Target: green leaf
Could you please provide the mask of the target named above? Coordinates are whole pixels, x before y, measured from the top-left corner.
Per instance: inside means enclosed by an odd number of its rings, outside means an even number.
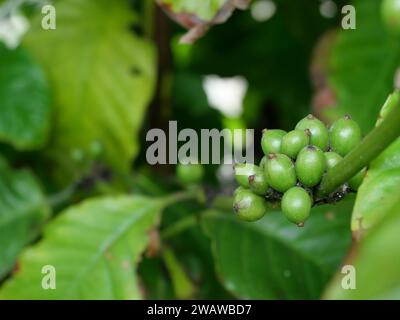
[[[43,15],[39,14],[32,22],[33,27],[27,35],[24,44],[45,67],[54,95],[54,105],[56,114],[54,136],[52,140],[51,155],[62,166],[64,179],[72,173],[79,174],[83,166],[72,161],[71,154],[78,150],[88,153],[92,144],[100,141],[104,148],[103,159],[110,167],[125,173],[129,168],[132,160],[138,153],[138,132],[141,127],[146,108],[152,95],[155,83],[156,69],[156,61],[154,48],[149,42],[138,37],[130,28],[138,21],[127,0],[114,1],[98,0],[62,0],[57,3],[57,29],[45,31],[40,27]]]
[[[188,271],[188,275],[196,285],[194,299],[232,299],[232,296],[228,294],[219,282],[216,275],[214,265],[214,260],[211,252],[210,239],[206,236],[200,223],[201,218],[204,208],[195,203],[185,202],[168,207],[165,211],[162,222],[163,228],[161,234],[163,241],[167,241],[179,259],[180,264]],[[193,213],[188,216],[188,212]]]
[[[147,231],[157,222],[158,214],[166,202],[143,197],[121,196],[93,199],[68,209],[62,213],[46,227],[42,240],[36,245],[24,252],[20,258],[20,270],[14,274],[12,279],[6,283],[0,292],[0,299],[134,299],[141,298],[135,273],[137,264],[143,251],[148,243]],[[41,285],[43,276],[42,268],[47,265],[54,266],[56,271],[56,290],[44,290]]]
[[[145,299],[155,300],[166,299],[171,300],[175,299],[174,292],[168,276],[165,271],[165,267],[160,257],[148,258],[145,256],[143,260],[138,267],[138,272],[141,282],[143,286],[144,296]]]
[[[353,248],[349,259],[345,264],[352,265],[355,269],[355,281],[356,288],[351,290],[342,288],[342,281],[346,281],[345,274],[339,273],[328,288],[324,296],[328,299],[400,299],[400,252],[399,248],[400,236],[400,202],[398,198],[399,193],[396,193],[397,200],[389,210],[387,210],[387,215],[376,225],[372,229],[358,245]]]
[[[21,48],[9,50],[0,42],[0,141],[8,143],[18,150],[29,150],[41,148],[47,143],[49,134],[51,113],[48,83],[41,68],[36,64],[26,51]]]
[[[15,264],[17,256],[25,245],[37,237],[41,226],[49,214],[49,209],[42,191],[33,175],[30,171],[24,169],[18,170],[12,170],[0,157],[0,279],[6,275],[11,270]]]
[[[352,201],[346,200],[334,206],[323,206],[313,209],[311,217],[304,228],[299,228],[288,222],[280,212],[270,212],[261,221],[254,223],[244,223],[238,220],[232,213],[222,214],[218,212],[212,211],[207,214],[204,223],[205,230],[212,240],[213,251],[216,262],[216,268],[226,288],[240,298],[253,299],[318,299],[325,285],[337,269],[351,243],[351,234],[348,228]]]
[[[370,164],[367,175],[358,191],[352,218],[352,231],[361,236],[364,231],[369,229],[379,222],[383,217],[389,213],[392,206],[398,200],[400,192],[400,139],[398,139],[390,146],[377,158]]]
[[[400,43],[397,38],[390,37],[381,19],[381,0],[358,0],[354,2],[357,12],[357,30],[340,30],[331,59],[330,72],[330,83],[336,94],[340,114],[350,114],[360,125],[366,134],[374,125],[378,115],[380,106],[384,103],[388,94],[392,91],[394,82],[394,75],[400,63]]]

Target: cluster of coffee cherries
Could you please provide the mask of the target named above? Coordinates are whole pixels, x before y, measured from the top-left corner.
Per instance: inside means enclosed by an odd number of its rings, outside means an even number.
[[[337,201],[348,192],[352,190],[356,191],[360,185],[365,173],[365,169],[360,172],[326,199],[316,199],[315,195],[318,187],[324,175],[343,159],[363,138],[358,124],[349,115],[339,119],[328,129],[325,124],[312,115],[308,115],[298,123],[293,131],[287,132],[280,130],[263,130],[261,145],[265,155],[258,166],[253,164],[235,164],[235,177],[240,186],[234,191],[234,203],[233,207],[236,214],[243,220],[252,222],[261,219],[272,205],[280,205],[282,211],[288,220],[302,227],[309,216],[312,207],[317,203]]]

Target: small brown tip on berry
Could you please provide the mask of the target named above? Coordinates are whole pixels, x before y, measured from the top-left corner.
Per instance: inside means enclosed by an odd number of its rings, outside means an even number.
[[[315,151],[316,149],[316,147],[312,145],[308,145],[307,148],[308,150],[312,150]]]
[[[299,228],[303,228],[304,226],[304,222],[300,222],[302,223],[298,223],[297,225]]]
[[[309,116],[308,114],[306,118],[310,120],[314,120],[316,118],[311,114],[309,114]]]
[[[234,212],[237,213],[238,212],[240,208],[238,204],[234,204],[233,207]]]
[[[276,158],[276,154],[274,153],[269,153],[268,155],[268,159],[272,159]]]
[[[312,134],[310,130],[309,129],[305,129],[304,132],[305,132],[307,136],[311,137]]]
[[[248,178],[248,180],[250,183],[254,181],[255,179],[255,175],[250,175]]]
[[[352,119],[350,115],[345,115],[344,118],[346,120],[351,120]]]
[[[267,129],[266,128],[262,130],[262,132],[263,134],[267,132],[269,130]]]

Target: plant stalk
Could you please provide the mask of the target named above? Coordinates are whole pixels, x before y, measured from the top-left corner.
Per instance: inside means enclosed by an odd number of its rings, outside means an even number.
[[[200,223],[199,222],[198,218],[194,215],[190,215],[179,220],[175,223],[165,229],[161,232],[161,237],[164,241],[165,240],[172,238],[181,233],[198,225]]]
[[[375,127],[362,141],[362,142],[340,162],[327,173],[322,180],[317,193],[317,196],[324,197],[335,191],[340,186],[349,180],[372,161],[394,141],[400,134],[400,104],[393,94],[387,102],[387,104],[391,110],[382,121],[379,126]]]
[[[155,27],[154,29],[155,15],[155,6],[156,8],[155,0],[145,0],[144,2],[143,17],[144,15],[143,27],[145,35],[148,39],[153,39],[154,35]]]

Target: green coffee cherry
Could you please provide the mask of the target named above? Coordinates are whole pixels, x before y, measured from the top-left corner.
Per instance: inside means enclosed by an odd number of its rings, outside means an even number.
[[[240,186],[247,188],[249,188],[249,177],[256,174],[256,172],[260,170],[260,168],[253,164],[239,163],[234,165],[235,177]]]
[[[277,129],[271,130],[264,129],[263,131],[261,143],[262,149],[265,155],[267,155],[270,153],[280,153],[281,143],[283,137],[286,133],[285,131]]]
[[[249,191],[249,189],[247,188],[245,188],[241,186],[240,186],[236,188],[233,194],[235,198],[237,196],[244,191]]]
[[[285,192],[283,196],[281,204],[282,211],[288,220],[296,224],[300,227],[303,227],[305,222],[309,217],[312,205],[312,200],[310,196],[303,188],[298,187],[294,187]]]
[[[361,185],[365,176],[367,170],[364,168],[352,178],[350,179],[348,183],[350,188],[355,191],[359,190],[358,189]]]
[[[180,163],[177,165],[176,172],[179,181],[184,185],[188,185],[200,183],[204,176],[204,169],[202,165],[200,164],[196,164],[192,163],[184,164]]]
[[[253,175],[249,176],[249,182],[250,190],[254,192],[256,194],[261,196],[265,196],[267,194],[269,187],[268,183],[264,174],[263,170],[261,168]]]
[[[343,156],[347,155],[354,147],[360,143],[362,137],[361,130],[358,124],[348,116],[346,116],[336,121],[330,128],[331,140],[331,146],[332,150]]]
[[[324,151],[327,149],[329,142],[329,135],[328,130],[324,124],[324,123],[319,120],[310,114],[299,122],[295,128],[299,130],[304,130],[308,129],[311,133],[310,144],[316,146]]]
[[[334,152],[325,152],[324,154],[325,156],[327,168],[327,172],[328,171],[338,164],[343,158],[338,154]]]
[[[268,160],[264,169],[264,173],[267,181],[270,186],[274,189],[279,192],[285,192],[296,184],[297,180],[294,165],[291,159],[285,155],[281,154],[274,154],[272,153],[268,155]]]
[[[383,20],[388,30],[392,32],[392,33],[396,35],[400,35],[400,1],[398,0],[384,0],[381,7],[382,15]]]
[[[310,145],[302,149],[298,155],[295,167],[297,176],[300,182],[304,185],[308,187],[313,187],[317,185],[321,180],[326,168],[326,161],[324,153],[318,147]]]
[[[267,156],[264,156],[261,160],[259,164],[259,166],[263,171],[266,164],[267,160]]]
[[[234,203],[233,207],[234,211],[238,216],[242,220],[250,222],[256,221],[260,219],[264,216],[267,211],[266,201],[261,197],[255,194],[249,190],[244,189],[235,193],[234,199]]]
[[[295,160],[298,154],[303,148],[309,144],[311,133],[308,129],[304,130],[294,130],[288,133],[282,138],[281,149],[281,153],[286,155]]]

